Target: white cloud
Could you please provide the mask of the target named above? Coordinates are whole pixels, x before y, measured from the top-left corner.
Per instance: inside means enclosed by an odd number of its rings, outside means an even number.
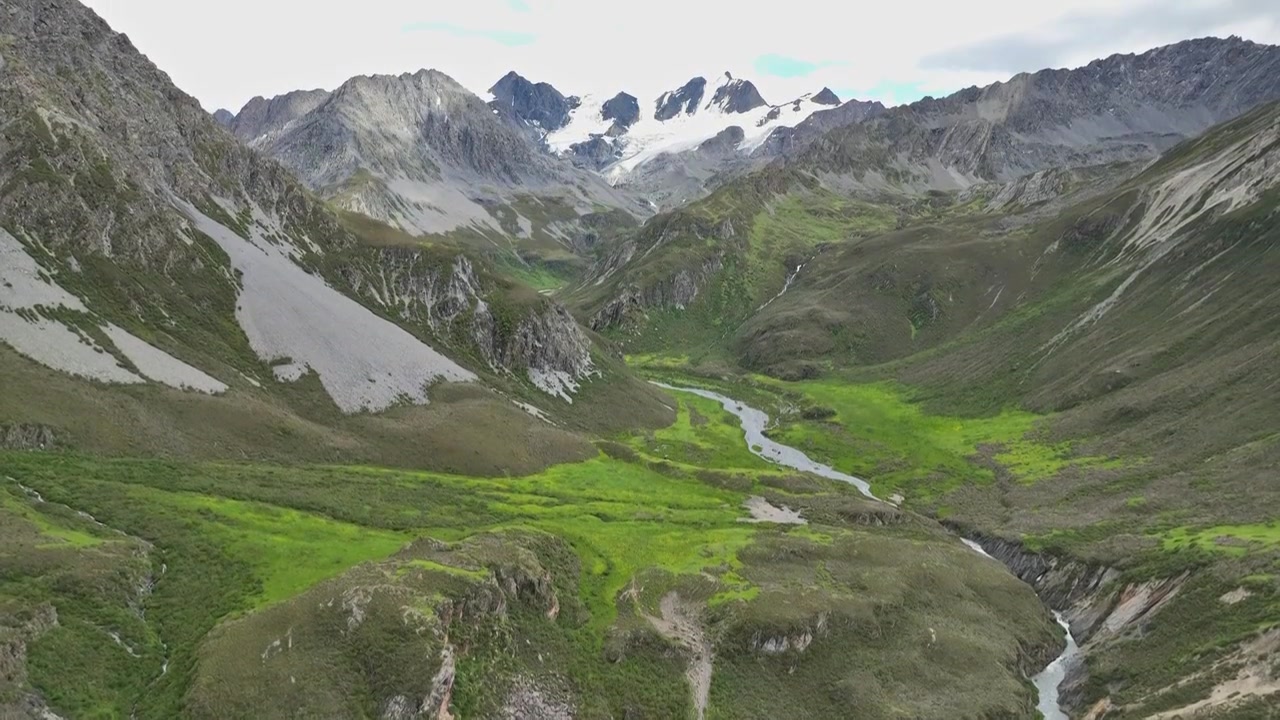
[[[910,0],[856,6],[827,0],[796,0],[751,6],[725,0],[594,0],[527,0],[528,11],[507,0],[426,3],[403,0],[374,0],[342,5],[291,0],[221,0],[217,2],[158,0],[85,0],[210,109],[224,106],[235,110],[253,95],[273,95],[299,88],[334,87],[356,74],[405,72],[432,66],[449,74],[479,93],[512,68],[529,78],[551,82],[567,94],[626,90],[646,100],[693,77],[728,70],[755,81],[766,98],[777,103],[824,86],[865,92],[877,87],[891,101],[891,88],[914,83],[923,91],[946,91],[1002,79],[1014,71],[1038,69],[988,62],[972,68],[928,66],[924,59],[982,46],[998,59],[1000,43],[1049,37],[1065,18],[1127,16],[1152,0],[1073,0],[1061,3],[1029,3],[1024,0],[973,0],[963,3]],[[1137,51],[1190,36],[1235,31],[1262,42],[1280,42],[1279,11],[1249,0],[1178,0],[1201,7],[1250,5],[1257,12],[1230,15],[1232,22],[1217,28],[1211,12],[1199,12],[1189,24],[1149,33],[1120,33],[1062,45],[1058,64],[1073,65],[1110,52]],[[773,53],[825,65],[804,78],[759,77],[754,70],[757,56]],[[528,34],[537,37],[533,43],[501,42]]]

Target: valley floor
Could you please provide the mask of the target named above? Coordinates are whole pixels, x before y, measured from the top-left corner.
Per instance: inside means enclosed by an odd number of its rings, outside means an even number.
[[[774,717],[799,712],[808,717],[1031,717],[1037,698],[1026,679],[1060,649],[1061,633],[1030,590],[996,565],[974,554],[937,524],[862,497],[855,489],[771,466],[749,452],[734,418],[712,401],[681,396],[676,424],[599,443],[597,457],[520,477],[490,478],[348,466],[303,466],[101,458],[71,453],[0,453],[0,512],[8,537],[0,559],[0,639],[19,649],[17,669],[0,693],[8,707],[47,707],[64,717],[412,716],[450,708],[456,717],[569,717],[689,717]],[[759,522],[759,507],[785,510],[782,522]]]
[[[1273,717],[1280,670],[1269,648],[1280,635],[1280,528],[1263,493],[1254,498],[1260,515],[1231,509],[1236,498],[1219,498],[1203,483],[1188,495],[1166,480],[1174,470],[1156,458],[1128,455],[1104,438],[1074,437],[1061,429],[1061,418],[1014,409],[966,415],[944,394],[897,384],[873,373],[795,382],[693,366],[680,356],[632,357],[632,363],[656,379],[729,393],[768,411],[775,420],[766,434],[842,471],[869,479],[874,492],[980,540],[1036,588],[1045,601],[1066,614],[1085,647],[1084,662],[1069,674],[1063,700],[1079,712],[1107,707],[1111,717]]]

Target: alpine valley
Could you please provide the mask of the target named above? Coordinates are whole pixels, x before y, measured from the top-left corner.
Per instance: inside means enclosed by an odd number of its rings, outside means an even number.
[[[303,90],[211,113],[77,0],[0,0],[0,718],[756,719],[1280,718],[1280,49],[1235,38],[1203,38],[890,108],[821,89],[797,98],[769,98],[732,71],[678,79],[659,97],[579,94],[510,72],[480,97],[438,70],[355,77],[330,90]]]

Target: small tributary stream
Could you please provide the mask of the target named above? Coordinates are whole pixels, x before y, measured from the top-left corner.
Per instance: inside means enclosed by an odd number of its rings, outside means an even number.
[[[872,493],[869,484],[864,480],[847,474],[813,460],[796,448],[778,443],[764,435],[769,423],[769,416],[762,411],[718,393],[702,389],[678,387],[662,383],[652,383],[667,390],[692,394],[719,402],[725,409],[739,418],[749,450],[770,462],[853,485],[868,497],[878,500]],[[1059,700],[1060,688],[1065,678],[1068,665],[1080,651],[1063,617],[1055,611],[1054,616],[1067,633],[1067,646],[1065,651],[1032,680],[1039,693],[1038,708],[1047,720],[1068,720],[1068,716],[1062,711]],[[964,540],[966,546],[987,557],[991,557],[975,542]]]

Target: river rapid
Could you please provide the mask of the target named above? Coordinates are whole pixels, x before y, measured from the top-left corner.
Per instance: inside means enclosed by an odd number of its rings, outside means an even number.
[[[758,456],[771,462],[852,485],[869,498],[878,500],[865,480],[847,474],[813,460],[796,448],[778,443],[764,435],[769,423],[769,414],[721,394],[703,389],[678,387],[654,381],[654,385],[670,391],[688,393],[719,402],[725,409],[739,418],[749,450]],[[1046,720],[1069,720],[1069,716],[1062,710],[1059,699],[1060,689],[1070,665],[1079,653],[1079,649],[1064,618],[1055,611],[1053,615],[1066,632],[1067,646],[1063,653],[1031,680],[1039,692],[1038,708]],[[997,563],[978,543],[965,539],[964,545]]]

